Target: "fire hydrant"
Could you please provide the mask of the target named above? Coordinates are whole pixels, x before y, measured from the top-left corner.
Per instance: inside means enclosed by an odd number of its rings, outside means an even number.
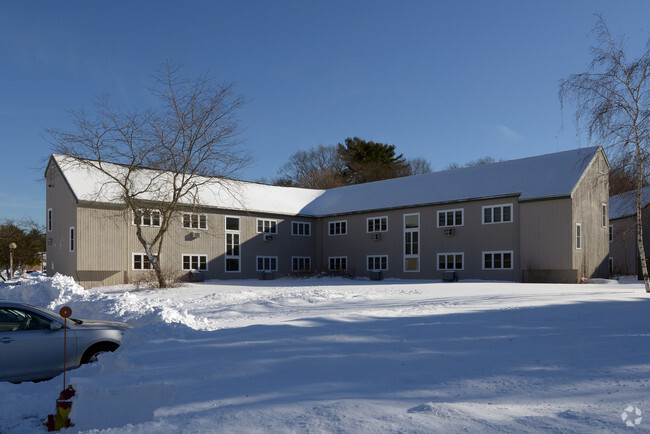
[[[60,393],[59,397],[56,401],[56,414],[47,415],[48,417],[46,425],[49,431],[60,431],[61,428],[73,427],[74,425],[68,417],[71,411],[72,403],[71,398],[75,396],[76,392],[71,385]]]

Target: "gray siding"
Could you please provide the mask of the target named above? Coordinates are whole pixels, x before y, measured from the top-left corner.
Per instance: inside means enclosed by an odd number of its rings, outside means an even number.
[[[69,245],[69,227],[77,227],[76,201],[63,176],[55,165],[49,165],[46,174],[46,213],[52,209],[52,230],[46,230],[46,251],[48,264],[47,269],[48,276],[52,276],[57,273],[76,277],[78,247],[74,252],[70,252]],[[46,215],[46,225],[48,216]]]

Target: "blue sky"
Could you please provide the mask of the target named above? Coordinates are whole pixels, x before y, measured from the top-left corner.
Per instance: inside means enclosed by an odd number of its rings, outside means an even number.
[[[68,111],[91,106],[95,97],[106,92],[117,105],[144,108],[154,103],[148,91],[152,73],[164,60],[182,61],[188,74],[207,72],[223,81],[235,81],[238,92],[251,100],[239,113],[243,144],[256,159],[240,177],[244,179],[272,178],[292,153],[319,144],[336,144],[351,136],[392,144],[407,157],[425,157],[437,171],[453,162],[462,163],[487,155],[504,160],[590,145],[575,132],[572,107],[561,110],[557,94],[559,79],[587,69],[596,13],[602,13],[614,35],[626,35],[629,55],[638,55],[650,36],[650,2],[645,0],[607,1],[219,1],[28,1],[0,2],[0,144],[2,163],[0,174],[0,219],[28,217],[44,222],[45,201],[42,167],[50,152],[43,129],[71,127]]]

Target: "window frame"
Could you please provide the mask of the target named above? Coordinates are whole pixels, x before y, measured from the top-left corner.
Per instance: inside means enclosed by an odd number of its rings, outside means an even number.
[[[437,218],[436,224],[438,228],[460,227],[464,226],[464,208],[456,208],[450,209],[438,210],[436,214]],[[456,215],[457,211],[461,213],[461,223],[456,225]],[[447,224],[448,220],[448,213],[452,213],[452,218],[453,224]],[[445,225],[440,225],[440,216],[444,214]]]
[[[148,211],[149,213],[148,217],[150,221],[150,224],[145,224],[145,219],[146,215],[144,212],[140,217],[140,227],[161,227],[162,221],[162,214],[160,210],[156,209],[139,209],[139,211]],[[136,219],[136,214],[132,210],[132,226],[137,226]],[[153,224],[154,220],[152,216],[154,214],[158,214],[158,224]]]
[[[374,272],[375,271],[387,271],[389,268],[389,259],[388,255],[366,255],[366,271]],[[373,266],[376,265],[376,261],[379,260],[380,267],[378,268],[375,267],[371,268],[369,263],[372,258],[373,262]]]
[[[442,252],[437,254],[436,258],[437,260],[437,270],[442,271],[452,270],[455,271],[460,271],[464,270],[464,252]],[[448,257],[453,255],[453,267],[451,268],[447,267],[448,263]],[[445,258],[445,268],[440,268],[440,260],[441,256]],[[459,268],[456,267],[457,261],[456,263],[457,256],[461,256],[461,267]]]
[[[74,253],[76,251],[77,243],[77,238],[76,227],[74,226],[70,226],[68,236],[69,234],[69,240],[68,244],[69,250],[70,253]]]
[[[577,250],[581,250],[582,248],[582,224],[578,222],[576,223],[575,236],[575,249]]]
[[[613,242],[614,234],[614,226],[613,224],[609,224],[608,227],[608,238],[610,243]]]
[[[138,252],[132,252],[131,270],[134,271],[143,271],[154,270],[153,265],[149,260],[147,255],[146,253]],[[142,265],[142,268],[135,268],[135,257],[137,256],[141,256],[141,260],[140,261]],[[145,263],[149,262],[149,268],[144,268]],[[152,255],[156,257],[159,255]]]
[[[601,203],[601,224],[603,228],[609,227],[608,226],[608,221],[607,208],[607,204],[605,203]]]
[[[184,271],[198,270],[199,271],[208,271],[208,267],[207,254],[182,254],[181,261],[181,269]],[[185,260],[186,256],[190,258],[190,268],[185,268]],[[193,257],[197,257],[197,262],[200,267],[192,267],[193,263]],[[204,258],[205,268],[201,268],[201,258]]]
[[[486,271],[514,270],[514,254],[513,250],[503,250],[501,251],[482,251],[482,269]],[[505,257],[506,253],[510,255],[510,267],[504,267],[503,265],[505,262]],[[495,267],[495,255],[500,255],[500,261],[501,267]],[[487,255],[491,255],[491,262],[492,266],[488,268],[485,261]]]
[[[348,269],[348,257],[346,256],[329,256],[328,259],[328,270],[331,271],[347,271]],[[334,260],[345,261],[345,268],[332,268],[332,261]]]
[[[257,255],[256,258],[256,271],[260,272],[264,272],[268,271],[273,272],[277,272],[279,268],[278,260],[278,256]],[[268,260],[270,268],[266,269],[266,261]],[[260,268],[260,259],[263,263],[262,268]]]
[[[404,259],[403,270],[406,273],[412,273],[419,272],[421,267],[420,260],[421,243],[420,230],[421,225],[420,212],[416,213],[407,213],[403,215],[403,239],[402,250]],[[417,216],[417,227],[407,227],[406,220],[407,222],[407,217]],[[417,265],[417,269],[407,269],[409,259],[416,260]],[[412,253],[414,245],[417,253]],[[416,239],[414,242],[414,234],[416,234]],[[406,253],[409,251],[408,247],[410,247],[410,253]]]
[[[242,269],[241,258],[241,218],[237,216],[229,216],[227,214],[224,218],[224,229],[225,233],[224,240],[224,273],[240,273]],[[237,220],[237,229],[228,229],[228,219],[233,219]],[[237,265],[237,270],[229,270],[228,267],[229,261],[236,261]],[[236,242],[230,243],[228,242],[229,235],[234,242],[236,236]],[[238,252],[235,254],[228,254],[229,250]],[[230,244],[232,244],[232,249],[229,249]]]
[[[347,235],[347,220],[334,220],[336,221],[332,221],[328,222],[328,235],[331,236],[343,236]],[[339,231],[340,232],[336,233],[336,227],[337,223],[339,226]]]
[[[195,230],[208,230],[208,215],[205,213],[183,212],[181,219],[181,225],[183,229]],[[189,221],[190,225],[188,226],[185,225],[185,217],[187,216],[191,217]],[[192,219],[195,215],[197,217],[197,221],[198,227],[193,227],[194,220]],[[204,224],[205,222],[205,227],[201,227],[202,216]]]
[[[256,233],[261,234],[270,234],[275,235],[279,232],[277,230],[278,226],[278,220],[276,219],[256,218]],[[262,223],[262,229],[260,232],[260,223]],[[268,231],[266,227],[268,222]]]
[[[291,221],[291,235],[294,236],[311,237],[311,222],[303,221]],[[298,233],[297,234],[295,230],[297,226],[298,228],[303,227],[303,234]],[[308,234],[304,233],[305,232],[304,228],[308,228]]]
[[[481,214],[482,224],[485,225],[497,224],[512,223],[514,220],[514,208],[512,203],[501,203],[503,204],[487,205],[482,206],[482,210]],[[495,222],[494,219],[494,210],[498,208],[501,209],[500,214],[501,221]],[[504,212],[502,211],[506,208],[510,209],[510,218],[507,222],[503,220]],[[491,211],[490,217],[491,221],[487,223],[485,213],[487,209],[490,209]]]
[[[366,217],[366,233],[371,233],[388,232],[388,216],[378,216],[374,217]],[[375,226],[378,220],[379,224],[379,229],[375,229]],[[371,231],[370,224],[372,221],[372,229]]]
[[[614,257],[610,256],[608,258],[608,269],[610,277],[614,275]]]
[[[53,229],[53,210],[52,208],[48,208],[47,213],[47,232],[51,232]]]
[[[292,256],[291,259],[291,271],[294,272],[307,272],[312,271],[311,262],[311,257],[309,256]],[[301,260],[308,262],[308,267],[307,267],[303,269],[296,268],[294,265],[296,260],[300,261]]]

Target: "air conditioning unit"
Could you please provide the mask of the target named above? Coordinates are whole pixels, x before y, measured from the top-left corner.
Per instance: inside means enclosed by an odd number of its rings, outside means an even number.
[[[370,238],[372,239],[370,240],[380,240],[381,238],[381,234],[379,233],[373,233]]]
[[[273,239],[273,235],[269,234],[263,234],[263,241],[272,241]]]
[[[445,228],[443,231],[444,235],[449,236],[455,235],[454,234],[454,228]]]
[[[200,232],[190,232],[190,237],[195,239],[200,237]]]

